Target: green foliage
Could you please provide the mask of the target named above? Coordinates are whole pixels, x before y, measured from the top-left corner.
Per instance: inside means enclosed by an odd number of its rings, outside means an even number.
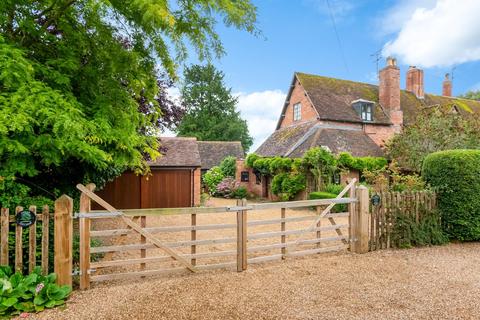
[[[224,82],[224,76],[223,72],[216,70],[213,65],[209,64],[205,66],[195,65],[185,69],[184,76],[184,81],[181,91],[182,100],[187,109],[187,111],[177,128],[177,132],[179,136],[191,136],[203,141],[241,141],[244,150],[248,150],[253,143],[253,139],[249,134],[247,123],[240,115],[236,108],[238,100],[231,92],[231,88],[227,88]]]
[[[329,184],[325,186],[324,191],[330,193],[337,195],[345,188],[345,186],[338,184]]]
[[[467,99],[476,100],[480,100],[480,90],[470,90],[472,91],[467,91],[466,93],[459,96],[459,97]]]
[[[331,199],[336,198],[338,194],[328,192],[324,192],[320,191],[318,192],[313,192],[309,194],[309,198],[310,200],[323,199]],[[347,204],[335,204],[331,210],[331,212],[335,213],[340,212],[345,212],[349,209],[348,208]]]
[[[304,154],[303,161],[303,166],[309,169],[317,180],[317,187],[321,189],[327,184],[331,182],[332,177],[337,168],[338,163],[336,158],[331,152],[324,148],[320,147],[316,147],[309,150]]]
[[[230,156],[222,160],[222,161],[219,166],[225,177],[235,177],[236,173],[236,157]]]
[[[351,156],[348,152],[341,152],[338,156],[338,166],[342,169],[355,169],[361,172],[368,170],[372,171],[373,170],[377,170],[385,167],[388,163],[387,159],[380,157],[355,157]]]
[[[261,158],[260,156],[254,153],[250,153],[252,154],[248,154],[245,160],[245,163],[246,167],[250,168],[254,168],[254,163],[257,159]]]
[[[271,183],[272,193],[280,197],[281,200],[287,201],[293,199],[296,194],[302,190],[304,190],[306,185],[306,178],[304,174],[295,172],[289,173],[283,172],[274,176]]]
[[[410,170],[420,172],[425,157],[431,153],[444,150],[463,149],[476,149],[480,148],[480,119],[474,116],[462,115],[459,113],[452,112],[453,105],[449,105],[441,107],[428,109],[418,115],[413,124],[405,127],[401,134],[397,134],[385,144],[388,157],[396,161],[401,168]]]
[[[210,195],[214,195],[216,192],[217,186],[225,177],[220,167],[216,166],[206,172],[203,176],[203,182],[207,188]]]
[[[71,292],[70,286],[59,286],[55,284],[56,275],[52,273],[47,276],[42,276],[40,267],[36,267],[32,273],[25,277],[20,273],[13,274],[12,269],[7,266],[0,266],[0,316],[9,316],[18,315],[24,312],[40,312],[47,308],[53,308],[64,304]]]
[[[422,217],[419,222],[416,222],[416,217],[408,214],[402,214],[401,212],[397,211],[395,215],[391,236],[392,241],[394,246],[398,248],[410,248],[416,246],[441,245],[448,242],[448,236],[443,232],[440,221],[440,214],[438,211],[426,212],[422,209],[420,212],[420,217]]]
[[[26,177],[47,190],[59,189],[59,193],[70,192],[78,182],[93,181],[99,186],[129,168],[141,173],[148,170],[145,159],[158,157],[157,120],[163,115],[157,99],[159,92],[158,79],[161,72],[165,71],[174,79],[178,64],[187,59],[187,46],[195,50],[200,60],[222,55],[224,51],[219,36],[214,30],[219,18],[227,25],[256,34],[256,9],[249,0],[191,0],[174,2],[150,0],[126,1],[93,1],[87,0],[65,1],[37,1],[17,0],[0,2],[0,177]],[[148,112],[140,108],[149,105]],[[40,194],[36,188],[34,194]]]
[[[423,163],[422,174],[426,182],[430,184],[438,192],[438,207],[442,215],[442,223],[446,232],[451,238],[468,241],[476,241],[480,240],[480,150],[449,150],[445,151],[436,152],[426,157]]]
[[[246,188],[247,187],[241,186],[232,192],[232,197],[238,199],[244,199],[248,197],[248,192]]]
[[[396,191],[400,192],[405,191],[416,191],[425,190],[427,187],[425,182],[422,177],[416,174],[402,174],[395,161],[392,161],[389,165],[372,171],[367,169],[363,171],[363,177],[370,188],[377,192],[386,191]]]

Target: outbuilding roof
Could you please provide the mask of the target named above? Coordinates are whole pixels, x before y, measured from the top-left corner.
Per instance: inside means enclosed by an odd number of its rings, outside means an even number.
[[[238,158],[243,158],[245,155],[243,148],[240,141],[198,141],[198,149],[200,154],[201,162],[202,169],[209,169],[220,164],[222,160],[229,156],[232,156]]]
[[[201,167],[201,161],[196,138],[186,137],[160,137],[162,156],[158,157],[155,161],[149,161],[148,165],[152,167]]]

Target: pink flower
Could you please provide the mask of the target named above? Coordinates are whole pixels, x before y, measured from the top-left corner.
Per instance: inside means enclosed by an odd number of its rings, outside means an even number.
[[[39,283],[36,288],[35,290],[37,294],[44,288],[44,284],[43,283]]]

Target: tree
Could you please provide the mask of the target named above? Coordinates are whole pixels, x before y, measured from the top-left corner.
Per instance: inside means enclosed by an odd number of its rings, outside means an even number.
[[[462,95],[459,96],[462,98],[476,100],[480,100],[480,90],[471,90]]]
[[[453,149],[476,149],[480,148],[480,122],[475,116],[463,115],[451,112],[453,106],[443,106],[445,107],[434,108],[426,110],[417,117],[415,123],[404,128],[403,132],[394,136],[386,145],[387,154],[391,159],[396,160],[399,166],[404,169],[420,172],[424,158],[429,154],[438,151]]]
[[[225,52],[215,29],[217,17],[223,18],[226,25],[256,33],[256,10],[249,0],[179,0],[174,2],[151,0],[124,1],[74,0],[6,0],[0,2],[0,192],[5,193],[13,181],[18,182],[21,178],[40,188],[64,192],[80,181],[93,181],[100,185],[128,168],[144,174],[147,170],[145,156],[154,158],[159,155],[156,135],[160,126],[170,126],[175,123],[177,113],[174,109],[172,118],[162,119],[162,110],[167,117],[172,105],[162,103],[164,89],[157,67],[159,62],[170,78],[175,79],[177,65],[186,59],[186,43],[203,59],[221,55]]]
[[[236,110],[237,98],[231,94],[231,88],[227,88],[224,82],[224,74],[220,71],[216,70],[213,65],[209,64],[204,66],[195,65],[185,69],[184,76],[184,81],[181,91],[182,101],[187,111],[177,128],[177,132],[179,136],[191,136],[203,141],[241,141],[244,150],[248,150],[253,142],[252,138],[249,134],[246,121],[241,118],[240,113]]]

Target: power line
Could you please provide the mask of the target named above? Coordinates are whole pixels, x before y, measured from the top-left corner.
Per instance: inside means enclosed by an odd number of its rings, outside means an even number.
[[[349,72],[349,70],[345,54],[344,53],[344,52],[341,40],[338,32],[334,15],[329,0],[326,0],[327,5],[332,23],[333,27],[337,40],[340,51],[345,68],[347,72],[348,74]]]

